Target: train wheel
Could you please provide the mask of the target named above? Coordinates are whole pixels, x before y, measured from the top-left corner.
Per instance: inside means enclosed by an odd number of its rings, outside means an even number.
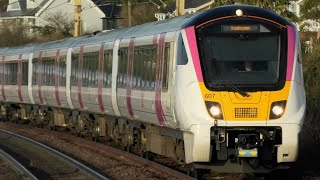
[[[15,124],[18,124],[19,115],[18,112],[14,111],[12,115],[12,117],[11,122]]]
[[[85,123],[85,119],[83,117],[79,116],[78,115],[78,119],[75,125],[75,130],[77,134],[78,137],[82,137],[82,138],[84,137]]]
[[[50,119],[48,121],[49,126],[50,130],[55,131],[56,131],[56,124],[55,126],[53,115],[50,115]]]
[[[97,141],[99,140],[100,132],[99,123],[98,121],[94,121],[94,122],[91,128],[91,137],[92,141],[98,142]]]

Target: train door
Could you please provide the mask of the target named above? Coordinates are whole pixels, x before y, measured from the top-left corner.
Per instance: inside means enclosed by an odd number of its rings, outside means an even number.
[[[175,39],[175,32],[167,32],[163,41],[163,51],[162,49],[163,56],[158,58],[162,58],[161,63],[162,68],[160,70],[159,74],[159,78],[161,89],[161,104],[166,122],[166,126],[176,127],[176,122],[174,121],[172,107],[172,94],[174,79],[173,80],[174,65],[175,60],[174,62],[175,43],[174,45]],[[161,34],[160,37],[158,46],[160,46],[162,42],[161,38]],[[157,97],[156,100],[157,102]]]
[[[29,97],[28,86],[28,76],[29,72],[28,63],[29,55],[31,54],[20,54],[18,58],[18,68],[17,72],[18,80],[17,78],[18,86],[18,96],[20,103],[31,103],[31,101]]]
[[[82,80],[82,92],[81,92],[83,103],[84,106],[87,107],[87,110],[93,112],[101,113],[99,106],[97,88],[98,90],[98,77],[99,73],[98,72],[99,62],[100,50],[101,46],[98,44],[94,45],[85,46],[83,49],[83,56],[82,67]]]
[[[154,100],[155,105],[157,118],[160,125],[164,125],[168,126],[175,127],[175,123],[172,114],[172,99],[171,101],[172,87],[173,61],[175,32],[169,32],[167,33],[162,33],[157,36],[157,52],[156,75],[156,79],[155,102]]]
[[[41,64],[42,68],[41,70],[42,74],[41,79],[41,92],[43,96],[42,98],[45,99],[47,105],[54,107],[58,106],[57,105],[57,103],[55,91],[55,71],[56,69],[55,64],[56,54],[56,50],[50,50],[42,53]]]
[[[46,101],[48,106],[49,105],[55,107],[60,107],[64,108],[69,107],[67,102],[66,95],[66,64],[67,50],[65,49],[57,49],[53,50],[50,50],[43,53],[41,61],[42,69],[41,89],[43,92]]]
[[[158,124],[157,117],[155,111],[155,105],[154,101],[156,96],[155,97],[156,77],[156,67],[157,47],[154,41],[153,36],[143,36],[145,37],[135,38],[134,41],[133,46],[129,52],[131,66],[129,70],[130,71],[129,84],[130,89],[126,88],[126,92],[131,91],[125,95],[127,95],[127,99],[130,98],[131,105],[132,111],[134,118],[150,123],[154,124]],[[132,96],[128,97],[128,95],[129,94]],[[133,41],[131,38],[131,43]],[[126,102],[128,103],[128,99]]]
[[[116,82],[117,80],[116,89],[117,103],[121,116],[127,117],[131,119],[134,119],[132,111],[131,103],[131,99],[128,99],[132,96],[127,96],[127,91],[126,93],[128,77],[129,55],[129,45],[131,41],[131,45],[133,48],[134,39],[130,40],[131,39],[122,39],[120,42],[118,53],[118,72],[116,78],[117,76]],[[129,105],[129,108],[126,106]]]
[[[75,109],[84,110],[85,110],[88,108],[84,106],[83,94],[83,90],[82,85],[84,80],[85,81],[82,76],[83,72],[82,73],[83,67],[83,54],[84,46],[79,46],[81,47],[74,47],[73,50],[71,61],[71,79],[70,77],[71,83],[70,81],[71,87],[71,91],[70,89],[71,94],[71,98],[73,105]]]
[[[42,84],[43,76],[43,69],[42,60],[45,53],[42,51],[37,51],[39,52],[35,52],[32,61],[32,95],[36,104],[43,105],[47,104],[46,103],[44,97]]]
[[[68,108],[69,108],[68,101],[67,103],[66,88],[66,79],[67,53],[67,49],[57,49],[55,53],[55,68],[54,77],[55,81],[54,84],[55,88],[54,88],[56,104],[57,107]]]
[[[113,60],[113,42],[108,42],[110,43],[102,43],[100,48],[99,63],[99,69],[98,88],[98,92],[97,90],[98,98],[98,102],[100,109],[101,113],[105,113],[111,115],[115,115],[114,109],[112,107],[112,95],[111,97],[112,91],[112,80]]]

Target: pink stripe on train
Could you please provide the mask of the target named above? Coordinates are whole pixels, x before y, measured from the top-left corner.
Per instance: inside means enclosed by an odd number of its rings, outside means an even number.
[[[131,100],[132,84],[132,73],[133,69],[134,49],[134,38],[131,38],[128,49],[128,65],[127,70],[126,93],[126,102],[129,115],[129,116],[132,120],[134,118],[134,114],[133,113]]]
[[[22,79],[22,73],[23,75],[22,70],[23,72],[22,67],[22,54],[19,55],[18,64],[18,70],[17,74],[18,80],[18,95],[20,103],[24,102],[23,101],[22,92],[21,93]]]
[[[1,88],[2,96],[4,101],[7,101],[7,98],[6,98],[4,89],[5,83],[4,75],[6,74],[4,74],[5,70],[5,65],[4,60],[5,62],[5,56],[3,56],[2,59],[2,67],[1,72],[2,76],[1,81]]]
[[[296,32],[294,27],[288,26],[287,27],[287,35],[288,39],[287,58],[287,66],[286,79],[287,81],[291,81],[292,79],[293,68],[295,57],[295,52]]]
[[[55,95],[57,106],[59,107],[61,106],[61,102],[59,96],[59,85],[60,79],[59,75],[60,63],[60,49],[58,49],[56,53],[55,68]]]
[[[42,84],[42,74],[43,70],[42,67],[43,69],[42,64],[42,53],[44,52],[40,51],[37,65],[38,79],[38,94],[41,106],[42,104],[43,106],[44,102],[42,95],[42,88],[41,90]]]
[[[105,113],[105,110],[102,99],[102,92],[103,82],[103,78],[104,68],[103,70],[104,64],[104,43],[101,43],[99,54],[99,65],[98,70],[99,68],[98,75],[98,101],[101,113]]]
[[[194,26],[184,29],[187,39],[189,47],[189,48],[193,62],[193,63],[196,73],[197,78],[199,82],[203,82],[203,78],[202,73],[198,50],[196,36]]]
[[[166,124],[166,119],[163,110],[161,97],[162,89],[162,72],[164,64],[163,65],[164,59],[164,53],[165,35],[167,34],[163,33],[159,35],[161,36],[160,37],[159,42],[157,48],[157,53],[156,72],[156,83],[155,102],[156,114],[160,125],[163,126],[167,125]],[[157,36],[158,35],[155,35],[154,38],[156,41],[155,40],[152,42],[157,43]]]
[[[84,108],[82,98],[81,92],[82,90],[81,91],[82,84],[82,80],[83,64],[83,51],[84,47],[82,45],[80,48],[78,63],[78,99],[80,110],[83,110]]]

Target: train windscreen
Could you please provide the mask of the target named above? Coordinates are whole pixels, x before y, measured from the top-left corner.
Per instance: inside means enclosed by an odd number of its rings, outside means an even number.
[[[283,45],[285,38],[283,31],[271,25],[265,25],[260,23],[244,21],[237,22],[228,21],[224,23],[209,25],[198,30],[198,41],[204,78],[206,86],[210,89],[219,89],[224,88],[226,84],[230,84],[246,88],[253,87],[262,88],[278,86],[280,82],[283,82],[283,71],[285,71],[284,60],[285,47]]]

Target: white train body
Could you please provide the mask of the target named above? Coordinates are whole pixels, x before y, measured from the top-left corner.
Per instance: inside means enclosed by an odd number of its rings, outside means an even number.
[[[292,24],[279,16],[259,8],[247,6],[226,6],[193,15],[180,17],[161,22],[155,22],[126,29],[117,30],[94,36],[75,38],[24,47],[0,49],[1,82],[0,101],[3,117],[14,116],[20,119],[34,119],[40,123],[48,117],[54,118],[52,125],[73,127],[79,132],[85,120],[97,123],[99,136],[108,135],[121,141],[125,146],[134,145],[143,151],[147,151],[175,158],[186,163],[211,163],[196,167],[219,169],[220,163],[233,166],[252,158],[262,162],[267,161],[276,164],[295,161],[298,154],[298,137],[304,118],[306,106],[298,32]],[[210,27],[210,23],[221,23],[221,30],[238,21],[246,28],[255,28],[255,24],[262,23],[278,30],[287,35],[276,41],[284,44],[279,51],[277,70],[280,84],[279,88],[252,88],[218,83],[219,88],[214,87],[210,89],[207,81],[210,76],[203,71],[207,68],[203,54],[207,53],[208,46],[202,44],[200,29]],[[280,103],[278,109],[284,111],[276,118],[271,118],[273,102]],[[210,111],[217,103],[218,118],[214,118]],[[139,132],[138,144],[132,138],[135,130]],[[218,39],[207,39],[205,43],[221,42]],[[250,33],[237,29],[233,34]],[[242,138],[251,143],[239,145]],[[234,115],[234,109],[241,110],[240,114]],[[236,14],[236,10],[241,10],[242,15]],[[224,172],[234,171],[225,167]],[[123,138],[118,132],[122,132],[127,138]],[[210,52],[220,54],[215,49]],[[226,77],[221,69],[222,78]],[[265,40],[266,44],[274,40]],[[219,67],[221,61],[216,60]],[[229,74],[236,73],[230,70]],[[222,24],[228,20],[227,25]],[[205,32],[211,35],[209,30]],[[270,49],[266,46],[265,51]]]

